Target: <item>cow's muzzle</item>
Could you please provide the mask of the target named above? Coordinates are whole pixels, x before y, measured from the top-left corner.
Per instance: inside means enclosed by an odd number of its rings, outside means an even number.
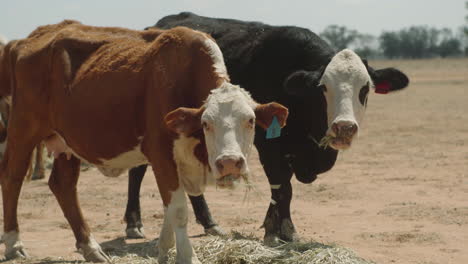
[[[331,124],[331,129],[327,135],[329,138],[328,145],[336,150],[343,150],[348,149],[351,145],[353,139],[358,131],[358,126],[355,122],[347,121],[339,121]]]
[[[215,165],[219,176],[216,180],[218,186],[223,187],[232,187],[234,183],[240,179],[241,175],[245,169],[245,159],[240,156],[236,156],[231,155],[227,156],[222,156],[216,160]]]

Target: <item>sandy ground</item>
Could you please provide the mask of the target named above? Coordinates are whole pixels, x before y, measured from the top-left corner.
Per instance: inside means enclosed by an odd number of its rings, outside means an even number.
[[[301,237],[329,244],[334,243],[354,250],[359,256],[377,263],[460,264],[468,262],[468,59],[445,59],[412,61],[378,61],[370,63],[375,67],[397,66],[410,75],[411,85],[406,91],[390,95],[371,95],[364,126],[357,141],[351,150],[341,153],[333,170],[320,176],[313,184],[306,185],[293,181],[294,192],[292,218]],[[146,243],[158,237],[163,215],[162,203],[152,173],[144,179],[141,197],[147,240],[123,240],[125,224],[122,220],[126,202],[127,177],[105,178],[95,168],[82,172],[79,184],[79,190],[82,208],[98,241],[105,247],[128,243]],[[23,240],[27,250],[36,259],[50,258],[55,259],[61,258],[71,261],[83,259],[75,251],[73,235],[54,197],[48,189],[46,181],[42,180],[24,184],[19,207],[19,217]],[[264,230],[260,228],[269,202],[269,192],[267,182],[255,153],[250,161],[254,174],[252,178],[257,190],[246,193],[244,186],[232,191],[209,188],[206,194],[207,199],[215,218],[226,231],[235,230],[262,238]],[[188,233],[196,240],[203,231],[202,227],[196,224],[191,213]]]

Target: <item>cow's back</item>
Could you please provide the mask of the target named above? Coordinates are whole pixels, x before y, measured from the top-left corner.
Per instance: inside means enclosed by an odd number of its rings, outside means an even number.
[[[232,82],[240,84],[252,92],[255,99],[261,102],[271,101],[272,94],[280,95],[283,89],[279,86],[287,75],[297,70],[315,70],[333,57],[334,52],[329,45],[308,29],[289,26],[272,26],[257,22],[246,22],[232,19],[210,18],[196,15],[188,12],[162,18],[155,26],[166,29],[178,26],[185,26],[208,33],[214,38],[222,50]]]
[[[58,131],[64,138],[68,146],[77,154],[92,163],[99,164],[102,159],[108,160],[120,153],[127,152],[139,144],[149,124],[159,126],[153,127],[153,131],[164,131],[163,116],[179,106],[200,107],[214,85],[191,85],[192,78],[207,79],[211,77],[202,75],[212,72],[210,63],[199,73],[189,69],[201,69],[193,65],[192,51],[201,51],[195,44],[201,44],[208,38],[203,33],[184,28],[165,30],[137,31],[120,28],[90,27],[71,20],[57,24],[40,27],[11,48],[14,64],[11,70],[16,78],[15,87],[20,90],[13,106],[14,113],[16,105],[25,108],[34,108],[38,120],[48,121],[41,124],[41,128],[47,127],[51,131]],[[153,107],[154,111],[148,111],[148,107]],[[94,142],[94,144],[83,144],[83,142]],[[155,113],[150,118],[147,113]],[[149,118],[155,121],[147,122]]]

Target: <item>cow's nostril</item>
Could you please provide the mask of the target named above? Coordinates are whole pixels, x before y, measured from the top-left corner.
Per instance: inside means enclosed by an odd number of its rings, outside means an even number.
[[[241,158],[236,162],[235,166],[240,169],[244,166],[244,160],[245,159]]]
[[[339,128],[338,124],[334,123],[332,125],[332,130],[335,134],[336,136],[339,132]]]
[[[356,133],[358,128],[356,124],[351,124],[353,125],[349,125],[347,129],[348,130],[350,134],[354,134]]]
[[[218,171],[222,172],[224,168],[224,167],[221,160],[217,160],[215,164],[218,170]]]
[[[332,125],[332,131],[338,136],[352,136],[357,133],[358,128],[357,124],[346,121],[342,122],[334,123]]]

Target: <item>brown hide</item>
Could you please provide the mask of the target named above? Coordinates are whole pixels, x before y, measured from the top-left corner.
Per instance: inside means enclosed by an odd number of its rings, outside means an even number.
[[[169,205],[171,192],[178,188],[178,178],[172,152],[173,142],[177,135],[165,128],[164,115],[179,107],[200,107],[210,91],[226,80],[228,76],[219,76],[214,72],[212,60],[204,44],[208,35],[185,28],[177,28],[165,31],[161,30],[136,31],[119,28],[90,27],[71,21],[65,21],[59,24],[40,27],[24,39],[7,48],[8,59],[2,58],[0,65],[0,96],[11,93],[13,97],[12,117],[9,124],[6,157],[2,162],[0,175],[4,197],[16,197],[19,187],[13,182],[24,177],[22,165],[26,157],[30,157],[34,145],[55,133],[61,135],[69,146],[79,157],[98,165],[104,160],[108,160],[133,149],[142,139],[141,150],[153,166],[164,205]],[[17,229],[16,209],[17,203],[14,198],[8,198],[4,205],[4,228],[6,232]],[[76,215],[82,220],[70,222],[83,223],[79,207],[62,207],[66,216]],[[73,230],[82,230],[80,234],[74,233],[78,240],[89,235],[87,228],[72,225]],[[54,192],[63,203],[67,201],[57,189],[58,184],[53,183]]]

